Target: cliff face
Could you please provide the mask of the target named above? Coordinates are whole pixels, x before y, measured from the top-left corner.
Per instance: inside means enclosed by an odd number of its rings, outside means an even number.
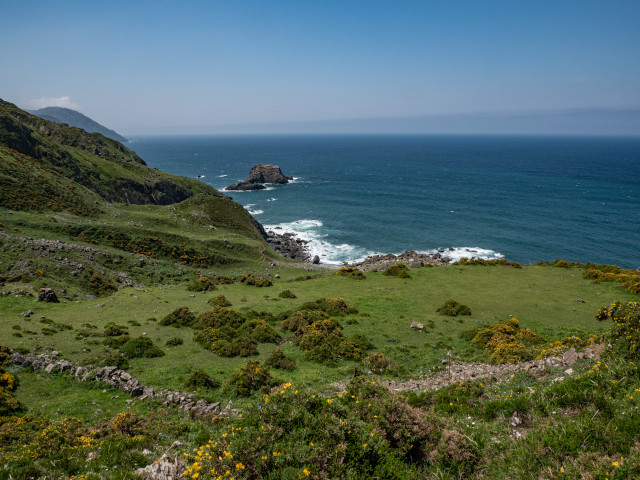
[[[285,176],[284,176],[279,166],[267,164],[256,164],[251,170],[248,177],[244,180],[233,184],[226,188],[226,190],[254,190],[265,189],[264,184],[285,184],[294,178]]]

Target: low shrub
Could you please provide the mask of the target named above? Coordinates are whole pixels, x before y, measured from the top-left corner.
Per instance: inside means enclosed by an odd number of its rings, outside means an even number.
[[[359,280],[366,279],[365,275],[362,271],[355,267],[341,267],[336,271],[336,275],[345,277]]]
[[[111,323],[104,327],[103,336],[108,337],[112,337],[124,335],[128,334],[127,327],[121,326]]]
[[[280,291],[279,297],[282,298],[297,298],[297,296],[288,289],[286,289],[281,292]]]
[[[194,328],[204,328],[211,327],[218,328],[224,326],[228,326],[234,329],[239,328],[246,320],[242,314],[232,309],[225,307],[217,307],[211,311],[202,312],[193,323]]]
[[[221,383],[217,380],[211,377],[204,371],[200,369],[197,369],[188,376],[185,382],[186,387],[191,390],[199,390],[203,389],[210,390],[214,390],[220,387]]]
[[[242,283],[245,285],[260,287],[264,287],[273,286],[272,281],[265,277],[256,277],[251,273],[247,273],[239,278],[238,282]]]
[[[500,364],[503,363],[517,363],[521,361],[531,360],[538,356],[542,348],[538,346],[546,341],[534,332],[528,329],[521,329],[518,320],[513,317],[505,322],[493,324],[479,330],[471,342],[486,349],[489,353],[489,358],[491,362]]]
[[[154,345],[150,338],[144,337],[140,337],[129,340],[119,350],[126,355],[128,359],[137,358],[152,358],[164,356],[164,352]]]
[[[167,340],[166,343],[167,346],[178,346],[183,344],[184,342],[182,338],[177,337],[173,337],[173,338]]]
[[[14,392],[18,385],[18,379],[4,368],[10,364],[11,349],[3,345],[0,345],[0,417],[14,414],[24,410],[24,406],[14,396]]]
[[[377,353],[373,352],[368,355],[363,361],[363,365],[368,368],[374,373],[381,374],[390,369],[392,365],[390,360],[382,353]]]
[[[211,291],[216,290],[215,283],[209,277],[205,276],[199,276],[198,278],[190,282],[187,288],[188,291],[194,291],[198,292],[207,291]]]
[[[195,315],[191,312],[187,306],[183,306],[166,315],[163,319],[160,320],[159,324],[163,326],[168,326],[170,325],[175,327],[188,326],[192,326],[195,320]]]
[[[110,352],[99,356],[91,362],[98,366],[115,366],[119,369],[129,369],[129,364],[127,360],[121,353]]]
[[[436,310],[439,314],[450,316],[467,315],[471,315],[471,311],[468,306],[460,303],[454,299],[449,299],[440,307]]]
[[[111,348],[119,349],[127,342],[131,339],[129,335],[122,335],[120,336],[112,337],[108,337],[104,340],[103,340],[102,344]]]
[[[285,355],[280,348],[275,348],[265,362],[265,366],[272,368],[286,370],[295,370],[295,364],[294,360]]]
[[[240,329],[241,333],[251,338],[259,343],[278,343],[282,338],[268,323],[263,320],[258,319],[256,320],[250,320],[244,323]]]
[[[315,310],[313,311],[298,311],[284,319],[280,324],[280,328],[293,332],[301,332],[301,334],[305,332],[307,327],[316,321],[331,318],[323,311]]]
[[[617,266],[613,265],[608,265],[586,264],[585,269],[582,276],[587,279],[591,279],[593,283],[608,282],[615,282],[622,283],[625,288],[631,293],[635,294],[640,293],[640,271],[628,269],[624,270]]]
[[[270,373],[268,367],[260,365],[259,361],[254,360],[241,367],[240,372],[235,373],[226,381],[223,384],[225,390],[234,392],[237,396],[249,396],[253,392],[261,389],[267,391],[272,378]]]
[[[497,265],[510,267],[517,268],[523,268],[518,262],[508,261],[505,259],[497,259],[487,260],[477,257],[462,257],[457,261],[452,263],[451,265],[470,265],[493,266],[497,266]]]
[[[388,276],[393,276],[401,278],[411,278],[408,267],[404,263],[400,262],[395,264],[388,266],[386,270],[383,273],[383,275]]]
[[[86,287],[89,292],[99,297],[107,296],[117,291],[117,287],[113,281],[110,277],[105,275],[104,276],[97,273],[93,273],[89,279]]]
[[[605,356],[615,356],[637,361],[640,357],[640,302],[624,302],[618,301],[607,307],[603,307],[597,311],[596,318],[601,321],[606,320],[612,320],[613,324],[604,337],[609,346],[604,353]]]
[[[331,298],[320,298],[312,302],[307,302],[302,305],[299,310],[320,310],[331,316],[343,316],[349,314],[357,314],[358,310],[354,307],[348,307],[344,299],[337,297]]]
[[[224,295],[218,295],[208,301],[208,304],[214,307],[218,306],[221,307],[228,307],[232,305],[230,301],[228,301]]]

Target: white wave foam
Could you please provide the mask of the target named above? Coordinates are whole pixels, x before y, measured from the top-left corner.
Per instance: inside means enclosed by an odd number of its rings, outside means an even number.
[[[255,206],[256,204],[251,203],[249,204],[244,205],[245,210],[246,209],[250,209],[250,208]]]
[[[223,175],[219,175],[216,177],[220,178],[227,177],[227,175],[225,174],[221,174]]]
[[[256,209],[258,210],[249,210],[249,213],[252,215],[258,215],[264,213],[264,211],[262,210]]]
[[[451,247],[447,248],[437,249],[421,252],[420,253],[434,254],[439,252],[444,257],[448,257],[452,259],[452,261],[456,261],[464,257],[468,258],[475,257],[487,260],[500,259],[505,257],[500,253],[489,249],[485,249],[478,247]]]
[[[359,261],[375,253],[354,245],[348,244],[335,244],[326,240],[327,234],[322,232],[320,228],[324,226],[322,221],[313,219],[305,219],[292,222],[286,222],[275,225],[264,225],[265,229],[279,234],[290,233],[294,234],[300,239],[305,241],[311,257],[318,255],[320,259],[321,263],[329,265],[341,265],[346,261],[350,262]]]

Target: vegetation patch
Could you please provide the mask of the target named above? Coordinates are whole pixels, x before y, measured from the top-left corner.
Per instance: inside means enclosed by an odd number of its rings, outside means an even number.
[[[585,264],[583,278],[591,279],[594,283],[607,282],[615,282],[622,283],[625,288],[632,294],[636,294],[640,293],[640,271],[630,269],[624,270],[617,266],[604,264],[600,265],[594,264]]]
[[[160,320],[159,324],[163,326],[175,326],[173,327],[189,326],[193,325],[196,317],[189,309],[186,305],[182,307],[178,308],[168,314]]]
[[[289,357],[285,355],[280,348],[275,348],[265,362],[265,365],[270,368],[286,370],[290,371],[295,369],[295,361]]]
[[[120,347],[120,351],[127,356],[128,359],[139,358],[152,358],[164,356],[166,354],[160,349],[154,345],[150,338],[144,337],[130,339],[130,340]]]
[[[441,306],[436,310],[439,314],[450,316],[467,315],[471,315],[471,309],[466,305],[460,303],[454,299],[449,299]]]
[[[387,268],[383,273],[383,275],[388,276],[393,276],[401,278],[411,278],[408,267],[404,263],[400,262],[399,263],[393,264],[387,267]]]
[[[243,283],[241,284],[259,287],[268,287],[274,285],[268,278],[264,277],[257,277],[252,273],[246,273],[238,279],[238,282]]]
[[[336,275],[340,276],[354,279],[361,280],[366,278],[365,274],[359,269],[355,267],[341,267],[336,271]]]
[[[604,338],[608,345],[605,355],[612,357],[620,357],[632,360],[636,360],[640,359],[640,303],[636,302],[621,302],[619,301],[598,310],[596,317],[599,321],[612,320],[613,324],[609,331],[605,334]]]
[[[297,298],[295,294],[288,289],[286,289],[279,293],[279,297],[282,298]]]
[[[521,264],[517,262],[509,261],[505,259],[497,259],[487,260],[477,257],[462,257],[457,261],[452,263],[451,265],[470,265],[493,266],[503,266],[517,268],[522,268]]]
[[[207,302],[210,305],[214,307],[227,307],[232,306],[231,302],[223,295],[219,295],[215,297],[214,297]]]
[[[259,390],[267,391],[272,379],[268,367],[260,365],[259,361],[254,360],[241,367],[240,371],[235,373],[226,381],[223,384],[224,389],[232,392],[239,396],[248,396],[253,392]]]
[[[211,291],[216,290],[215,282],[206,276],[199,276],[198,278],[190,282],[186,290],[199,292],[206,291]]]
[[[540,353],[540,344],[545,343],[545,339],[541,337],[529,329],[525,328],[521,328],[517,319],[512,316],[508,321],[494,324],[478,330],[471,342],[484,348],[488,351],[490,361],[494,363],[517,363],[521,361],[532,360]]]
[[[211,377],[204,371],[200,369],[195,369],[187,378],[185,382],[185,386],[190,390],[198,391],[203,390],[214,390],[220,387],[221,383],[217,380]]]

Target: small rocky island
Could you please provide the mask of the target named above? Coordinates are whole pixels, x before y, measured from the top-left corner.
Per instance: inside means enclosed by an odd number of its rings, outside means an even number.
[[[294,178],[285,176],[284,176],[279,166],[267,164],[257,164],[252,167],[248,177],[244,180],[235,183],[227,187],[225,190],[247,191],[248,190],[259,190],[265,188],[264,184],[285,184]]]

